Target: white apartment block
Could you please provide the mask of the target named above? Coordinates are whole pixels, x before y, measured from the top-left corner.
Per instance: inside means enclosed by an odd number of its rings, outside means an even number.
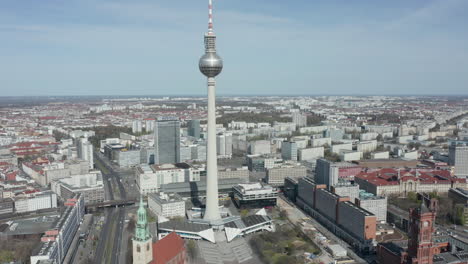
[[[298,155],[299,161],[309,161],[324,157],[324,147],[316,147],[314,148],[309,148],[299,149],[298,151]]]
[[[311,146],[314,147],[322,147],[326,145],[331,146],[331,138],[312,138],[311,141]]]
[[[226,134],[217,135],[217,153],[218,157],[223,158],[231,158],[232,156],[233,142],[232,134],[228,133],[224,133]]]
[[[176,164],[146,165],[141,165],[136,167],[135,169],[137,185],[139,189],[141,194],[146,195],[149,193],[153,193],[158,192],[161,185],[171,183],[177,183],[195,181],[200,181],[200,172],[202,169],[195,168],[185,163],[178,163]]]
[[[15,199],[15,209],[17,213],[21,213],[37,211],[37,210],[53,208],[57,208],[57,195],[50,191],[45,191],[47,192],[37,193],[30,197],[26,197],[20,198]]]
[[[362,141],[358,143],[357,144],[357,151],[360,152],[365,153],[375,151],[373,150],[377,149],[378,143],[376,140],[372,140],[368,141]]]
[[[340,154],[341,150],[352,150],[352,143],[348,143],[344,144],[340,144],[332,145],[331,148],[331,152],[333,153]]]
[[[364,133],[360,134],[360,140],[363,141],[373,140],[376,139],[379,134],[374,132],[367,132],[369,133]]]
[[[168,194],[162,192],[158,194],[152,193],[148,195],[148,206],[151,212],[158,216],[161,216],[169,218],[176,217],[185,217],[185,203],[179,195],[174,193]]]
[[[271,146],[270,141],[266,140],[257,140],[259,141],[254,141],[250,142],[250,154],[270,154],[271,152]]]
[[[389,159],[389,153],[388,151],[384,151],[382,152],[377,152],[371,153],[371,159]]]
[[[326,130],[327,130],[328,127],[326,126],[314,126],[312,127],[301,127],[299,130],[300,133],[305,133],[316,134],[321,133]]]
[[[356,151],[342,150],[340,154],[340,157],[341,161],[345,162],[348,161],[354,161],[359,160],[363,157],[363,153],[359,151]]]

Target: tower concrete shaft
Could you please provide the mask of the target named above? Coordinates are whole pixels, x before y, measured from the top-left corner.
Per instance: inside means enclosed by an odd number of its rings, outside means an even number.
[[[218,180],[217,171],[218,173],[217,164],[216,137],[216,118],[215,95],[215,79],[212,77],[208,77],[208,126],[207,131],[208,135],[207,146],[207,180],[206,203],[206,208],[204,218],[206,220],[217,220],[221,219],[218,202]]]
[[[220,73],[223,67],[223,62],[216,52],[216,36],[213,31],[212,14],[212,0],[209,0],[209,11],[208,32],[204,35],[205,53],[199,60],[199,70],[207,77],[208,95],[208,126],[207,130],[208,135],[207,142],[207,179],[206,206],[204,219],[208,221],[215,221],[221,219],[218,202],[217,152],[216,141],[216,121],[215,92],[215,81],[214,77]]]

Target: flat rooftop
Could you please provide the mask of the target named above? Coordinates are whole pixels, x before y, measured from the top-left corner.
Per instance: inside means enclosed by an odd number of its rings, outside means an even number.
[[[181,196],[176,193],[166,193],[160,192],[159,194],[155,193],[151,193],[149,194],[149,198],[154,200],[158,202],[160,204],[164,204],[168,203],[177,202],[183,201]]]
[[[158,226],[159,229],[173,230],[180,231],[184,231],[193,233],[197,233],[211,228],[210,225],[206,224],[194,223],[186,221],[184,221],[170,220],[170,221],[159,223]]]
[[[10,225],[4,229],[1,233],[8,236],[15,235],[24,235],[37,234],[41,234],[55,226],[59,219],[61,215],[55,214],[48,215],[32,218],[16,220],[6,223]]]

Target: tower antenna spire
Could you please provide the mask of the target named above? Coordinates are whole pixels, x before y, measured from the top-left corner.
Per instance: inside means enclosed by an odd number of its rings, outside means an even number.
[[[209,1],[208,10],[208,28],[209,32],[213,32],[213,20],[212,15],[213,17],[212,10],[213,5],[212,4],[212,0],[207,0]]]

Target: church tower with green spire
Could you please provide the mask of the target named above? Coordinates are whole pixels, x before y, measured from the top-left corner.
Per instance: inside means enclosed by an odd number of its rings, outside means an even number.
[[[134,237],[132,242],[133,246],[133,264],[146,264],[151,263],[153,259],[152,240],[151,233],[150,235],[147,219],[147,214],[145,206],[144,208],[143,198],[144,197],[140,196],[140,201],[139,208],[137,211],[137,218],[136,229]]]

